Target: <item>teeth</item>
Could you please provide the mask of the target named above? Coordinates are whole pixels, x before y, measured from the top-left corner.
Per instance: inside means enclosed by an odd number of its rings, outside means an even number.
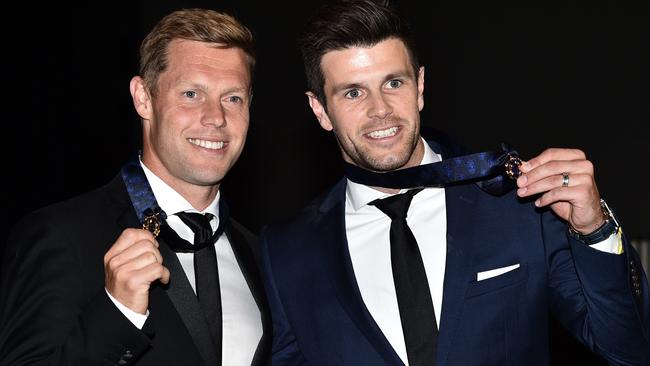
[[[383,138],[395,135],[398,129],[398,127],[392,127],[384,130],[374,131],[368,134],[369,137],[377,139],[382,138]]]
[[[196,139],[189,138],[188,141],[193,144],[202,147],[215,150],[222,149],[224,145],[224,142],[222,141],[217,142],[204,140]]]

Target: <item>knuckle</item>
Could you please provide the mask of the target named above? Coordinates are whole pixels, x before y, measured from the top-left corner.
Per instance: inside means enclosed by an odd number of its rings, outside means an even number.
[[[136,234],[135,229],[131,228],[128,228],[123,231],[122,235],[121,235],[123,239],[128,240],[132,240],[134,239]]]
[[[577,155],[579,159],[584,159],[586,158],[586,154],[580,149],[573,149],[573,153]]]
[[[108,266],[109,263],[112,258],[113,258],[112,253],[110,250],[104,255],[103,260],[103,262],[105,266]]]
[[[110,269],[115,270],[119,265],[119,260],[114,256],[112,257],[111,257],[106,260],[105,261],[105,266]]]
[[[155,272],[157,276],[157,277],[161,277],[165,275],[165,267],[160,264],[157,264]]]
[[[114,269],[116,270],[112,270],[113,277],[117,283],[125,283],[129,278],[128,274],[124,271],[120,269]]]

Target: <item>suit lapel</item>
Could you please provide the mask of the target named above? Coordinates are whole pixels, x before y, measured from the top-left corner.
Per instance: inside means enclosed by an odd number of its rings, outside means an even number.
[[[271,347],[270,337],[272,333],[272,328],[266,295],[260,273],[259,268],[252,250],[244,235],[229,223],[226,227],[225,231],[230,243],[237,261],[252,294],[261,313],[263,333],[252,361],[252,366],[263,365],[267,365],[270,358]]]
[[[137,217],[129,197],[125,186],[119,173],[109,184],[109,191],[110,196],[108,201],[113,204],[116,211],[114,212],[119,212],[116,222],[118,227],[121,231],[127,228],[141,228],[142,226]]]
[[[152,299],[156,297],[153,293],[157,291],[164,291],[171,301],[179,316],[185,325],[199,353],[207,365],[216,365],[216,356],[207,325],[198,301],[174,252],[169,249],[163,238],[157,237],[160,244],[159,248],[164,264],[170,271],[170,280],[167,286],[158,283],[152,284]],[[119,174],[110,184],[116,188],[112,190],[115,204],[120,206],[121,213],[117,219],[117,224],[122,230],[126,228],[141,228],[142,226],[136,215],[123,182]]]
[[[186,327],[193,341],[207,366],[217,364],[217,358],[204,314],[196,296],[175,253],[169,248],[164,239],[159,236],[158,241],[162,244],[158,247],[163,258],[163,262],[170,272],[170,279],[165,291]]]
[[[341,180],[332,190],[321,206],[322,219],[315,228],[316,232],[313,238],[318,243],[315,247],[319,248],[332,284],[342,305],[350,317],[359,328],[376,350],[389,365],[403,365],[400,358],[389,343],[365,306],[355,278],[348,248],[345,227],[345,180]]]
[[[447,244],[446,265],[443,289],[443,299],[437,351],[437,366],[444,366],[453,341],[462,311],[465,293],[470,279],[470,268],[473,240],[467,227],[474,225],[472,214],[478,190],[474,185],[463,185],[445,188],[447,220]]]

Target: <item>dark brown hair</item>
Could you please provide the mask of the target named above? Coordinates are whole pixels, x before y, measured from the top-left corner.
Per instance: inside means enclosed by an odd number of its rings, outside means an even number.
[[[309,91],[313,92],[319,101],[326,107],[324,91],[324,77],[321,67],[322,58],[327,52],[354,47],[370,47],[389,38],[396,38],[402,40],[406,46],[416,77],[419,69],[419,63],[409,25],[387,1],[357,0],[344,0],[333,3],[322,8],[307,24],[299,39],[299,43],[302,55]]]

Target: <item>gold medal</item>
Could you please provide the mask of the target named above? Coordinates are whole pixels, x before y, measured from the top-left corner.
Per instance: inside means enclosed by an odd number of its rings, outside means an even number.
[[[145,217],[143,218],[142,229],[149,231],[156,237],[159,235],[161,226],[161,216],[160,218],[161,211],[155,211],[148,208],[145,212]]]
[[[522,173],[520,167],[522,164],[522,160],[518,156],[514,155],[508,154],[506,158],[506,162],[504,164],[505,171],[507,176],[515,181]]]

